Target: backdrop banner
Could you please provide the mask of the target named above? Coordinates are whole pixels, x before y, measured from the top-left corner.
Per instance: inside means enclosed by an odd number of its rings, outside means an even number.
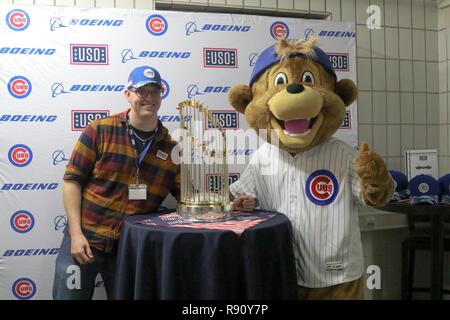
[[[304,39],[313,35],[319,38],[319,45],[329,56],[339,78],[350,78],[356,83],[356,36],[354,23],[244,15],[117,9],[80,8],[49,6],[20,6],[0,5],[0,299],[51,299],[55,259],[58,252],[66,220],[62,198],[62,178],[75,141],[89,122],[124,110],[128,107],[123,94],[130,71],[140,65],[154,66],[162,75],[165,91],[159,118],[176,138],[179,127],[178,103],[189,98],[199,100],[212,111],[227,131],[228,143],[230,182],[236,181],[248,162],[257,145],[235,138],[249,133],[245,118],[230,106],[227,95],[233,85],[241,83],[248,84],[251,72],[260,52],[275,42],[277,38]],[[357,143],[357,117],[356,102],[349,107],[344,123],[335,136],[356,147]],[[105,298],[102,281],[98,277],[96,298]],[[163,206],[175,207],[174,198],[167,198]],[[212,175],[207,182],[212,189],[218,182]]]

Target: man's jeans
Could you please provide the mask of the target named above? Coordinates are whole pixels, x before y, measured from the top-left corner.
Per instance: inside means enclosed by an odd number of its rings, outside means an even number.
[[[91,247],[91,250],[95,259],[93,263],[89,264],[81,265],[75,260],[71,254],[71,239],[67,229],[65,231],[59,253],[56,260],[55,273],[53,287],[53,298],[56,300],[91,300],[93,295],[95,286],[95,280],[98,273],[101,274],[105,287],[108,299],[113,299],[114,285],[114,280],[116,265],[116,253],[111,254],[103,252]]]

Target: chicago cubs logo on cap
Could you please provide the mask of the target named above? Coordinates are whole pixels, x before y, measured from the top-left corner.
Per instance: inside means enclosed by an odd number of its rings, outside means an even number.
[[[31,299],[34,295],[36,292],[36,286],[32,279],[26,278],[19,278],[13,283],[12,288],[12,292],[17,299],[25,300],[27,299]]]
[[[29,25],[30,23],[30,19],[28,14],[23,10],[17,9],[15,9],[11,11],[6,15],[6,22],[9,28],[15,31],[22,31],[26,29]]]
[[[288,38],[289,34],[289,29],[286,23],[285,23],[281,21],[277,21],[273,23],[270,28],[270,32],[271,36],[276,40],[279,39],[284,39]]]
[[[168,25],[167,21],[163,16],[159,15],[152,15],[148,17],[146,21],[146,25],[147,31],[151,34],[156,36],[160,36],[164,34],[167,30],[168,29]]]
[[[27,146],[23,144],[16,144],[9,149],[8,154],[8,158],[11,163],[12,164],[17,167],[24,167],[28,165],[32,161],[33,155],[31,149]]]
[[[10,219],[10,224],[13,230],[19,233],[26,233],[30,231],[34,226],[35,221],[33,216],[30,212],[23,210],[19,210],[12,215]]]
[[[149,78],[154,78],[155,76],[155,74],[152,69],[149,68],[144,71],[144,76],[148,77]]]
[[[418,187],[419,192],[423,193],[427,193],[429,191],[429,187],[427,183],[420,183]]]
[[[11,78],[9,82],[8,83],[8,90],[11,95],[16,98],[21,99],[25,98],[31,93],[32,87],[31,83],[26,77],[20,76],[16,76],[12,78]]]
[[[306,194],[309,200],[317,205],[323,206],[331,204],[335,199],[338,193],[339,189],[339,185],[337,180],[333,173],[327,170],[318,170],[311,173],[306,182]]]

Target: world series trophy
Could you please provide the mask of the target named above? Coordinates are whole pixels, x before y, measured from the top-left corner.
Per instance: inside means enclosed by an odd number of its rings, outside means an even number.
[[[191,99],[179,103],[178,108],[180,116],[180,127],[181,131],[180,142],[180,185],[181,190],[180,200],[177,206],[177,215],[194,222],[214,222],[225,221],[231,218],[233,210],[233,204],[229,198],[228,169],[227,160],[226,137],[225,131],[217,120],[208,109],[199,102]]]

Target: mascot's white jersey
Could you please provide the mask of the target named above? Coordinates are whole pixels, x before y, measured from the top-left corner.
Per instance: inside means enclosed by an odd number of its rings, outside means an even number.
[[[258,198],[262,210],[273,210],[286,214],[292,223],[294,240],[294,249],[296,260],[298,285],[311,288],[326,287],[355,280],[362,276],[363,268],[363,257],[358,218],[357,202],[365,204],[361,195],[358,177],[355,171],[353,162],[357,151],[338,139],[330,139],[308,151],[293,156],[284,150],[267,143],[261,146],[255,153],[238,181],[231,185],[230,190],[234,196],[250,194]]]

